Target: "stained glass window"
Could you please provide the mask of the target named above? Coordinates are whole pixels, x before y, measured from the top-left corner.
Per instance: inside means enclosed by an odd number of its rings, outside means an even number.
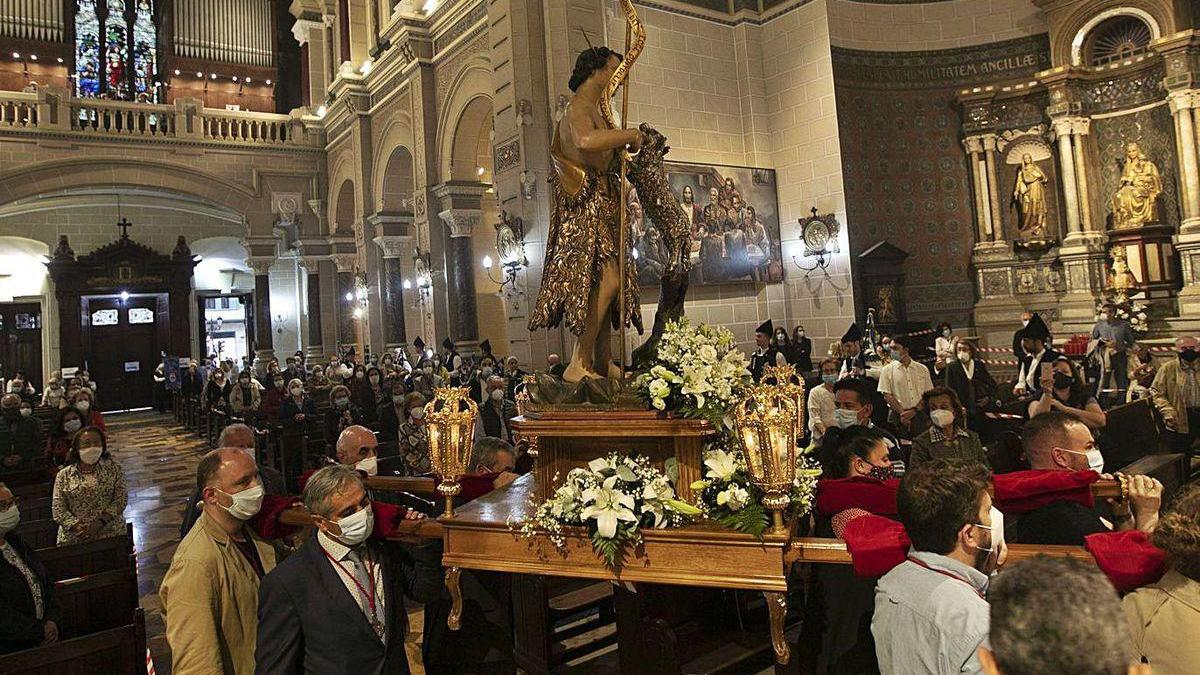
[[[128,320],[130,324],[148,324],[154,322],[154,311],[146,308],[130,308],[128,316]]]
[[[76,94],[81,97],[102,96],[107,98],[128,100],[139,98],[155,102],[158,98],[155,84],[157,72],[157,27],[154,22],[154,0],[76,0],[77,8],[75,19],[76,45],[75,64]]]
[[[91,318],[91,323],[92,327],[117,325],[118,321],[118,310],[114,309],[103,309],[93,312]]]

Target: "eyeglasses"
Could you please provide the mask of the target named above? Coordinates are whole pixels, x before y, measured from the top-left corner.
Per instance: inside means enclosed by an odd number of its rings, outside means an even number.
[[[5,501],[0,501],[0,512],[6,512],[11,508],[18,505],[20,501],[19,497],[14,496],[11,500]]]

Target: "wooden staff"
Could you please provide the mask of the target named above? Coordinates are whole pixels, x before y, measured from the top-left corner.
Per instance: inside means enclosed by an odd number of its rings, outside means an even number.
[[[629,153],[623,150],[621,154],[620,183],[620,202],[618,248],[619,252],[618,266],[619,278],[619,326],[621,347],[620,351],[621,357],[622,380],[624,376],[624,370],[627,364],[627,348],[626,315],[627,310],[626,289],[626,267],[627,263],[626,240],[626,230],[628,226],[627,206],[628,202],[628,183],[627,176]],[[631,67],[626,75],[622,92],[621,125],[623,130],[628,128],[628,113],[629,91],[632,74]],[[625,47],[627,54],[632,41],[632,25],[627,23]],[[604,364],[606,371],[609,364]]]

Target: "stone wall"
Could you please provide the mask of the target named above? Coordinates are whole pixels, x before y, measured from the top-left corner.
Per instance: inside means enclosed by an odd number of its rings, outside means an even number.
[[[934,2],[897,3],[889,2],[860,2],[852,0],[828,0],[830,31],[834,46],[879,51],[937,50],[971,46],[1045,33],[1047,29],[1045,16],[1031,0],[953,0]]]

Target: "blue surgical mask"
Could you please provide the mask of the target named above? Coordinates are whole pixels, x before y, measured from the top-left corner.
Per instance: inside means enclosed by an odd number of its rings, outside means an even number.
[[[835,384],[838,380],[838,374],[823,374],[822,379],[823,383],[831,386]]]

